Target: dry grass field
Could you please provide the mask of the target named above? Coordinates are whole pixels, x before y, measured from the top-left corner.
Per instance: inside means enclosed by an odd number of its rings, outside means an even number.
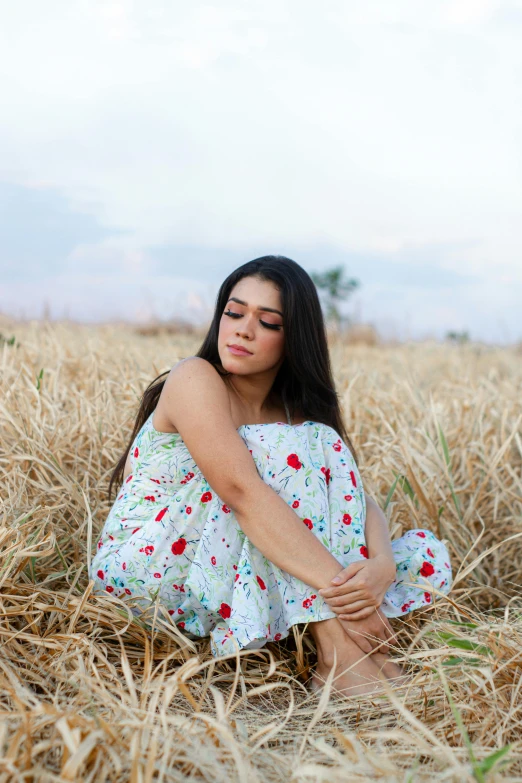
[[[398,634],[394,653],[413,675],[407,687],[381,695],[351,700],[308,693],[304,685],[315,656],[310,634],[301,627],[288,641],[217,662],[211,657],[207,638],[192,644],[182,637],[157,605],[152,632],[113,596],[92,596],[86,568],[109,507],[106,493],[109,474],[128,436],[141,391],[156,374],[199,348],[196,334],[142,333],[124,326],[85,327],[55,324],[15,324],[6,320],[0,324],[0,468],[1,472],[0,583],[0,781],[212,781],[217,783],[379,781],[522,781],[522,449],[521,424],[522,356],[516,349],[428,344],[389,346],[351,344],[332,337],[331,349],[337,383],[367,489],[386,510],[393,537],[412,527],[428,527],[448,541],[456,578],[451,594],[422,612],[392,622]]]

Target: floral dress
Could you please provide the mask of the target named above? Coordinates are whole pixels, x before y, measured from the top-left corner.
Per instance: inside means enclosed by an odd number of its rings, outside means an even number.
[[[179,433],[163,433],[154,428],[151,414],[137,435],[131,450],[131,474],[125,479],[103,527],[89,573],[96,593],[107,591],[125,601],[132,597],[132,611],[137,614],[158,599],[176,624],[191,638],[210,636],[213,656],[223,656],[244,648],[254,649],[287,636],[292,625],[323,620],[337,616],[315,589],[271,563],[246,537],[232,512],[209,485],[190,454]],[[351,452],[332,427],[309,420],[294,426],[289,421],[241,426],[237,431],[247,446],[261,478],[288,503],[302,521],[344,567],[368,557],[365,538],[365,497],[359,472]],[[448,594],[451,584],[451,569],[447,547],[428,530],[414,529],[391,543],[397,568],[397,579],[389,588],[380,609],[389,617],[397,617],[430,603],[434,597],[431,587]]]

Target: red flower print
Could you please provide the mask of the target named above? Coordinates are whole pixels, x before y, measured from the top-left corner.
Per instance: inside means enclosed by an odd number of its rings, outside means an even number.
[[[109,534],[109,539],[113,541],[114,539],[114,537],[113,536]]]
[[[415,534],[418,536],[424,538],[426,537],[424,532],[422,531],[420,531]]]
[[[321,467],[321,471],[325,476],[327,486],[328,486],[330,481],[331,475],[330,468],[326,469],[326,467]]]
[[[231,608],[228,604],[224,603],[221,603],[221,606],[218,612],[223,618],[224,619],[228,619],[231,615]]]
[[[191,514],[192,510],[193,509],[189,506],[186,507],[186,512],[187,514]]]
[[[133,534],[139,531],[140,530],[139,526],[138,528],[136,528],[132,531],[132,535]]]
[[[281,633],[276,633],[274,637],[274,641],[279,641],[281,638]]]
[[[185,628],[185,623],[184,621],[180,621],[178,624],[179,627],[181,628]]]
[[[129,483],[132,479],[132,475],[133,474],[129,475],[127,479],[126,478],[126,483]]]
[[[211,558],[211,562],[215,567],[217,560],[216,562],[216,558],[217,557],[213,556]]]
[[[258,575],[256,575],[256,578],[261,590],[266,590],[266,586],[262,578]]]
[[[103,570],[98,570],[97,573],[98,578],[103,580],[104,578],[104,574]]]
[[[299,502],[298,500],[294,500],[292,504],[292,508],[294,508],[294,509],[299,507]]]
[[[122,569],[125,570],[126,570],[127,566],[125,561],[122,565]]]
[[[431,595],[429,592],[425,592],[424,595],[424,596],[426,603],[431,603]]]
[[[352,483],[354,487],[357,487],[357,484],[355,475],[354,471],[350,471],[350,476]]]
[[[233,566],[234,571],[235,569],[236,571],[238,567],[235,563]]]
[[[302,606],[305,608],[310,608],[312,605],[312,601],[309,599],[305,599],[304,601],[303,599]]]
[[[151,481],[158,484],[159,485],[161,484],[160,480],[153,478],[151,478]]]
[[[161,573],[157,572],[155,572],[154,575],[155,578],[161,578]]]
[[[139,450],[137,446],[134,451],[134,458],[137,458],[139,455]]]
[[[435,569],[434,568],[432,564],[426,561],[425,560],[420,570],[420,574],[425,577],[427,577],[433,574]]]
[[[172,545],[171,550],[174,555],[182,555],[186,547],[186,540],[182,537],[175,541]]]
[[[352,495],[349,494],[344,496],[344,499],[348,501],[352,500]]]
[[[125,589],[125,593],[129,595],[131,595],[132,594],[130,589],[126,588]]]
[[[152,495],[149,496],[145,496],[145,498],[143,499],[153,502],[155,502],[156,498]]]
[[[429,555],[432,559],[433,558],[435,557],[433,553],[429,547],[427,550],[428,557]]]
[[[401,611],[403,612],[407,612],[409,607],[410,606],[406,603],[401,607]]]
[[[449,563],[444,562],[446,563],[444,563],[445,567],[447,567],[449,569],[450,567]]]
[[[369,555],[368,550],[366,546],[361,546],[360,548],[360,552],[363,557],[365,558],[369,558]]]
[[[303,518],[303,522],[311,531],[313,528],[313,523],[311,519],[307,518],[305,518],[304,520]]]
[[[235,578],[234,582],[235,581],[236,582],[239,578],[240,577],[239,573],[236,573]]]
[[[347,525],[350,525],[352,521],[352,517],[347,513],[346,512],[343,516],[343,523]]]
[[[159,512],[155,519],[157,522],[161,521],[164,516],[168,510],[168,507],[165,507]]]
[[[98,541],[98,545],[97,546],[99,550],[102,547],[103,543],[101,539]]]
[[[180,608],[178,608],[178,614],[183,614],[184,612],[184,610]]]
[[[222,511],[227,514],[230,513],[230,509],[225,503],[222,507]]]
[[[180,585],[180,592],[183,592],[184,594],[185,590],[184,585]]]
[[[287,464],[297,470],[301,468],[302,464],[299,459],[298,455],[294,453],[291,454],[287,456]]]
[[[169,609],[168,612],[169,615],[173,615],[174,614],[174,610],[173,609]]]
[[[337,442],[333,444],[333,448],[336,452],[340,452],[342,447],[341,445],[341,441],[339,438]]]
[[[203,493],[201,497],[201,501],[202,503],[206,503],[210,501],[212,499],[212,495],[211,492],[207,491]]]
[[[110,593],[112,593],[114,591],[114,587],[110,585],[107,585],[106,587],[106,591]]]

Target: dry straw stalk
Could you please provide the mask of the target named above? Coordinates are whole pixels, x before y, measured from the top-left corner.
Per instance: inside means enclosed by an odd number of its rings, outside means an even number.
[[[456,571],[453,592],[425,612],[394,622],[398,637],[395,653],[414,676],[407,687],[377,697],[347,700],[308,693],[304,685],[315,655],[310,635],[300,627],[287,643],[223,660],[212,660],[207,640],[188,643],[157,605],[152,633],[113,596],[93,596],[86,572],[93,546],[108,511],[107,479],[128,435],[141,391],[150,379],[199,347],[197,334],[137,333],[129,327],[82,327],[73,325],[4,323],[0,349],[0,458],[2,507],[0,533],[0,684],[2,695],[0,731],[0,783],[4,781],[245,781],[465,781],[522,780],[522,510],[521,365],[515,350],[429,344],[386,347],[346,344],[332,337],[332,357],[348,428],[358,449],[365,488],[385,507],[394,537],[412,527],[428,527],[448,541]]]

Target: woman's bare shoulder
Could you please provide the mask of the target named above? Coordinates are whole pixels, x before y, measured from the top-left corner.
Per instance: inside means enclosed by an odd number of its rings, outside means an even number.
[[[177,409],[187,409],[187,402],[193,402],[193,411],[191,415],[200,416],[205,403],[211,397],[212,403],[222,409],[224,413],[230,413],[229,395],[225,382],[213,364],[205,359],[195,356],[191,356],[181,360],[174,365],[166,379],[153,418],[153,425],[156,430],[170,432],[178,432],[175,422]]]

